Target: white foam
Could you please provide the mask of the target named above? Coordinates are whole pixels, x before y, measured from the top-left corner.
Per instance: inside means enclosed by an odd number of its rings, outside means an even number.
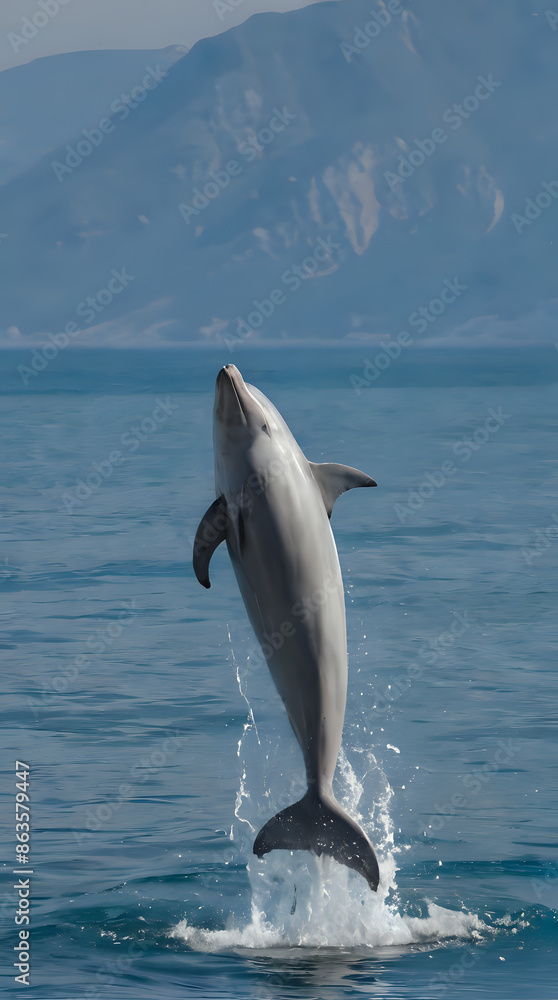
[[[282,948],[356,949],[363,948],[375,949],[392,947],[405,948],[427,943],[435,944],[450,939],[477,939],[490,929],[475,914],[449,910],[429,902],[427,917],[411,917],[401,913],[381,899],[373,896],[365,885],[368,896],[359,898],[355,885],[349,887],[345,874],[335,870],[321,878],[314,876],[302,879],[300,869],[297,874],[297,908],[292,915],[293,882],[285,880],[282,886],[273,885],[272,890],[274,897],[270,912],[260,908],[253,897],[251,919],[246,926],[214,930],[192,926],[186,917],[171,930],[170,936],[181,940],[195,950],[208,952],[243,949],[264,950]]]
[[[231,839],[245,860],[251,887],[251,919],[241,927],[229,916],[226,929],[216,930],[191,925],[187,915],[169,933],[197,951],[261,950],[288,948],[352,949],[357,948],[404,948],[455,939],[477,938],[491,929],[473,913],[450,910],[425,900],[426,917],[408,916],[402,909],[396,882],[396,858],[401,849],[396,847],[389,806],[393,793],[385,775],[371,752],[359,752],[359,771],[363,776],[360,780],[342,748],[339,759],[335,792],[340,803],[365,829],[378,855],[381,877],[378,892],[373,894],[362,877],[325,856],[318,858],[306,852],[272,852],[260,861],[251,853],[254,834],[268,817],[287,803],[277,801],[272,789],[277,777],[284,796],[285,781],[290,784],[291,801],[295,801],[305,790],[302,774],[286,760],[284,745],[278,744],[276,734],[258,732],[246,689],[248,670],[241,670],[233,651],[232,655],[241,694],[248,704],[248,716],[238,747],[240,776]],[[367,813],[364,802],[373,803]]]

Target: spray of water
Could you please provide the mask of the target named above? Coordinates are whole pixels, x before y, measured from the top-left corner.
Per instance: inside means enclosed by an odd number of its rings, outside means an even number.
[[[231,653],[241,694],[249,710],[238,745],[240,776],[230,837],[245,859],[251,890],[251,917],[248,924],[215,931],[190,925],[187,916],[172,929],[171,935],[197,950],[210,952],[228,949],[327,948],[331,949],[408,947],[458,938],[466,939],[481,937],[491,929],[474,914],[450,910],[424,900],[428,916],[414,917],[405,914],[396,883],[398,849],[389,807],[394,791],[371,751],[358,753],[362,778],[358,777],[343,747],[339,757],[334,791],[340,804],[360,823],[374,845],[380,865],[381,879],[378,892],[373,894],[360,876],[326,856],[318,858],[306,852],[272,852],[260,861],[252,854],[253,837],[263,822],[282,806],[299,798],[305,789],[302,772],[284,766],[284,753],[271,738],[260,737],[246,688],[249,665],[248,658],[241,669],[231,643]],[[269,772],[273,772],[273,760],[291,785],[286,801],[277,802],[272,793]],[[364,805],[369,799],[373,804],[368,811]],[[263,762],[264,774],[258,774]]]

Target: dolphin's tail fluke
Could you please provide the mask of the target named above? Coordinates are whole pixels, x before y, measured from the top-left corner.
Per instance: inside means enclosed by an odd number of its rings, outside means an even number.
[[[377,890],[379,879],[379,867],[374,851],[366,835],[356,822],[343,810],[332,796],[322,796],[310,789],[302,799],[281,811],[265,824],[256,837],[252,850],[259,858],[274,849],[293,850],[308,850],[318,855],[327,854],[338,862],[356,871],[364,877],[373,891]]]

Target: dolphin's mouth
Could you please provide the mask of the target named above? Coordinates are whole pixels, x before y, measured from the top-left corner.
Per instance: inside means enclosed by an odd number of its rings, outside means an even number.
[[[260,401],[249,391],[251,387],[247,386],[238,368],[233,363],[222,367],[218,374],[216,382],[216,413],[219,419],[229,424],[240,423],[247,427],[259,427],[269,433],[265,412]]]
[[[237,368],[234,364],[223,365],[218,374],[218,379],[226,377],[234,384],[234,376],[238,377],[243,382],[242,376]]]
[[[232,387],[234,393],[239,405],[240,409],[244,412],[241,399],[238,392],[234,376],[238,376],[244,385],[242,377],[235,365],[227,365],[222,370],[228,378]]]
[[[217,398],[216,400],[217,410],[221,412],[223,416],[230,418],[232,415],[231,410],[236,410],[241,417],[244,424],[248,424],[246,409],[243,405],[241,395],[237,387],[238,380],[244,388],[244,383],[241,375],[235,365],[230,364],[221,368],[218,374],[216,382],[216,388]]]

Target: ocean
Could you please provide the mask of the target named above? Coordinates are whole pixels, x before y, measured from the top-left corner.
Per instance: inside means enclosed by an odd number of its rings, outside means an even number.
[[[172,998],[302,1000],[473,998],[558,998],[556,571],[558,548],[558,453],[556,449],[558,354],[554,349],[465,351],[405,350],[392,359],[374,343],[352,348],[131,351],[67,349],[36,372],[29,351],[3,351],[0,380],[3,438],[0,568],[5,646],[2,705],[4,884],[0,906],[4,994],[51,1000],[168,1000]],[[221,364],[232,362],[275,403],[310,460],[351,464],[375,477],[378,489],[352,491],[338,500],[331,518],[345,583],[350,685],[335,794],[363,825],[378,853],[382,881],[376,895],[356,873],[302,852],[274,852],[259,862],[251,852],[254,835],[267,819],[305,790],[301,754],[266,667],[254,655],[254,641],[225,547],[213,556],[209,592],[198,585],[190,565],[196,525],[214,498],[212,436],[214,381]],[[30,986],[16,982],[19,943],[29,953]],[[16,828],[16,806],[29,815],[30,841]]]

